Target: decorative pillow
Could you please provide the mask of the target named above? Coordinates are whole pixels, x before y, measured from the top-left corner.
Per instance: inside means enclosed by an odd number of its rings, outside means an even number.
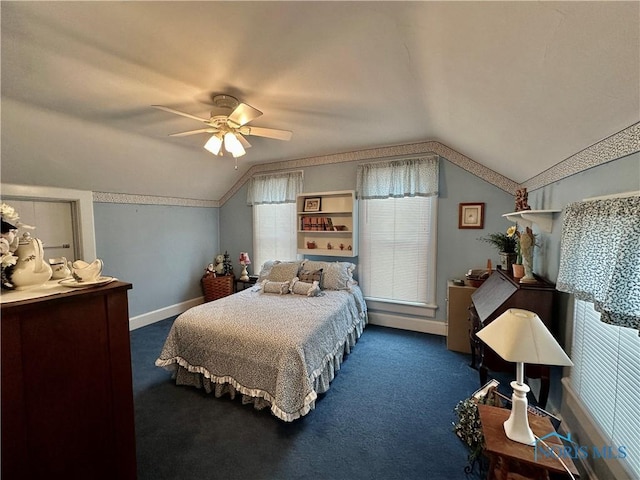
[[[287,294],[289,293],[290,281],[282,282],[268,281],[268,280],[264,282],[262,289],[264,293],[268,293]]]
[[[274,264],[271,269],[267,277],[267,280],[275,282],[284,282],[288,281],[291,282],[298,274],[299,267],[301,262],[279,262]]]
[[[322,286],[323,269],[315,270],[310,270],[302,269],[298,275],[299,281],[308,283],[312,283],[315,281],[317,281],[321,289]]]
[[[318,280],[316,280],[310,283],[301,281],[296,277],[293,282],[291,286],[291,292],[295,294],[301,295],[305,295],[309,297],[321,295],[321,291]]]
[[[272,268],[275,264],[280,263],[280,261],[276,260],[268,260],[267,262],[266,260],[262,266],[257,282],[258,283],[260,283],[268,278]]]
[[[347,290],[357,283],[353,278],[353,272],[356,266],[355,264],[347,262],[329,262],[306,260],[301,267],[305,270],[317,270],[322,269],[322,288],[326,290]]]

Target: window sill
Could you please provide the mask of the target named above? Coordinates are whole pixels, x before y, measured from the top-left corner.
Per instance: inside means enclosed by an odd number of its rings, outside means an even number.
[[[438,306],[434,304],[399,301],[369,297],[365,297],[368,310],[416,317],[427,318],[435,318],[436,313]]]

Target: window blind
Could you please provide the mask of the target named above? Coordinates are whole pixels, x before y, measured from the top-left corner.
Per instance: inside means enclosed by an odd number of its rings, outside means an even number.
[[[640,478],[640,400],[638,389],[640,382],[640,338],[635,329],[610,325],[601,321],[601,314],[595,310],[593,303],[576,299],[574,310],[574,330],[571,356],[574,364],[571,370],[570,379],[573,388],[594,419],[615,446],[625,446],[628,453],[625,460],[630,471]]]
[[[360,200],[359,279],[364,295],[373,299],[424,304],[435,304],[435,241],[437,197],[417,197],[408,197]]]
[[[296,231],[296,203],[281,203],[279,204],[259,204],[253,206],[253,254],[256,273],[259,273],[261,267],[266,260],[295,260],[297,256]]]
[[[296,215],[296,195],[302,192],[303,175],[301,171],[295,171],[253,176],[250,180],[247,196],[247,203],[253,206],[253,257],[257,273],[266,260],[294,260],[297,256],[296,229],[297,224]]]

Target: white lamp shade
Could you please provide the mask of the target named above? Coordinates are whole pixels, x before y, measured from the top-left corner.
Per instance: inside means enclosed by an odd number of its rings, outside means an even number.
[[[225,149],[231,153],[236,158],[241,156],[246,153],[242,145],[234,133],[229,132],[224,135],[224,143]]]
[[[214,135],[205,143],[204,148],[212,153],[212,154],[217,155],[219,154],[222,144],[222,140],[219,136],[215,135]]]
[[[533,364],[572,366],[573,364],[569,358],[559,345],[537,314],[526,310],[512,308],[506,311],[475,334],[506,361]]]

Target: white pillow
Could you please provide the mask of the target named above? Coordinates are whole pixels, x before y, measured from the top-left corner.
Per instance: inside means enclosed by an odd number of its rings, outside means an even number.
[[[262,266],[257,282],[258,283],[260,283],[267,279],[270,272],[274,264],[281,263],[277,260],[268,260],[267,262],[266,260]]]
[[[321,291],[318,280],[311,283],[301,281],[296,277],[293,282],[290,288],[292,294],[305,295],[309,297],[321,295]]]
[[[290,282],[276,282],[267,280],[263,283],[262,290],[264,293],[268,293],[287,294],[289,293]]]
[[[266,278],[270,281],[277,282],[284,282],[288,281],[290,282],[298,275],[298,271],[301,263],[302,262],[297,261],[293,262],[278,262],[273,265],[269,273]]]

